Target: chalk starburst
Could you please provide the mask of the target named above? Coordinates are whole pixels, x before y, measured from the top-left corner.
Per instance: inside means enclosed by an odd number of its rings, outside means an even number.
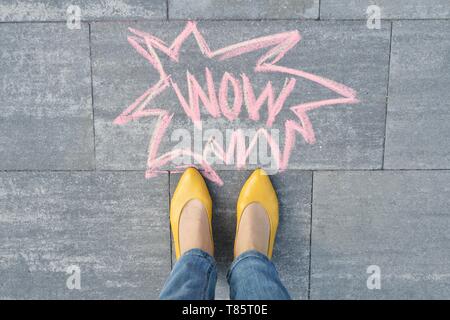
[[[329,79],[300,70],[283,66],[277,64],[289,50],[296,46],[301,39],[299,31],[295,30],[256,38],[214,50],[210,49],[205,39],[193,21],[189,21],[181,32],[170,45],[152,34],[131,28],[128,29],[133,34],[128,37],[128,41],[135,50],[146,59],[159,74],[159,81],[152,85],[113,121],[119,126],[144,117],[159,117],[149,144],[146,177],[150,178],[161,172],[161,168],[176,158],[188,156],[192,158],[203,171],[207,178],[221,185],[223,182],[210,163],[205,160],[204,154],[195,153],[192,149],[175,149],[159,155],[160,146],[175,114],[163,108],[148,108],[151,101],[165,90],[172,89],[178,97],[181,106],[186,114],[197,127],[201,127],[199,100],[211,116],[217,118],[222,116],[231,121],[239,116],[244,97],[249,117],[252,121],[259,121],[259,109],[267,101],[268,115],[264,128],[260,128],[246,150],[235,149],[245,138],[238,129],[234,134],[226,151],[212,140],[209,146],[217,157],[228,164],[236,151],[236,167],[243,167],[251,150],[260,136],[266,139],[280,171],[286,169],[296,141],[296,134],[301,135],[307,144],[315,143],[315,133],[307,112],[325,106],[357,103],[356,93],[353,89]],[[166,71],[157,52],[164,53],[173,63],[178,63],[182,45],[192,35],[204,57],[221,61],[230,59],[258,50],[267,49],[257,60],[254,69],[254,73],[280,73],[289,77],[276,98],[270,81],[256,98],[248,76],[242,74],[243,84],[241,88],[234,77],[228,73],[223,74],[220,93],[215,93],[211,72],[206,67],[207,93],[202,89],[193,75],[187,73],[189,96],[189,102],[185,100],[177,84]],[[287,98],[294,88],[296,81],[295,77],[306,79],[326,88],[337,94],[336,98],[314,101],[290,106],[294,118],[286,120],[284,124],[285,136],[282,148],[271,136],[266,128],[270,128],[275,121]],[[232,108],[227,103],[227,88],[229,84],[242,95],[236,95]]]

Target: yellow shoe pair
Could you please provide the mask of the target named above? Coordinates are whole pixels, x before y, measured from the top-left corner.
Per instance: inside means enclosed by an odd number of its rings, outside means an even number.
[[[267,256],[271,259],[273,250],[279,218],[278,207],[278,201],[276,193],[266,172],[261,169],[256,169],[247,180],[241,190],[237,203],[237,214],[236,235],[238,230],[240,221],[245,208],[250,204],[254,203],[258,203],[264,208],[268,215],[270,227],[270,232]],[[200,200],[206,210],[209,220],[211,240],[212,240],[212,200],[205,182],[200,173],[194,168],[188,168],[182,175],[172,198],[170,209],[170,220],[177,260],[180,256],[179,227],[180,217],[185,204],[194,199]]]

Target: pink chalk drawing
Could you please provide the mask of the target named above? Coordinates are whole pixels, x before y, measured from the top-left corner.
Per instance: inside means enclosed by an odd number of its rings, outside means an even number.
[[[179,35],[175,38],[170,46],[154,35],[132,28],[128,28],[132,35],[128,36],[128,42],[140,55],[144,57],[159,74],[159,81],[151,86],[114,120],[114,124],[123,125],[144,117],[157,117],[158,120],[149,143],[147,165],[145,177],[150,178],[164,172],[161,168],[176,158],[186,156],[191,157],[196,162],[195,166],[202,170],[205,177],[222,186],[223,181],[204,156],[207,151],[211,151],[226,164],[232,163],[232,158],[236,154],[236,168],[243,168],[250,153],[259,138],[265,138],[276,161],[277,169],[282,171],[287,169],[290,157],[296,142],[296,134],[301,135],[307,144],[314,144],[316,140],[313,127],[307,112],[325,106],[359,103],[354,90],[338,82],[301,70],[287,67],[277,64],[289,50],[296,46],[301,39],[300,31],[296,30],[260,37],[234,44],[212,51],[194,21],[189,21]],[[244,103],[249,119],[256,122],[260,121],[259,110],[267,102],[267,118],[263,127],[258,130],[246,149],[242,130],[235,130],[226,151],[212,138],[207,147],[211,149],[199,154],[188,148],[177,148],[159,156],[159,148],[175,114],[161,107],[147,108],[153,99],[169,88],[174,91],[183,110],[195,127],[201,128],[200,101],[212,119],[223,118],[231,122],[239,118]],[[178,63],[182,45],[192,35],[198,45],[201,54],[207,58],[223,61],[259,50],[266,49],[264,53],[258,58],[253,69],[254,73],[281,73],[288,78],[277,97],[270,80],[257,98],[249,77],[245,74],[241,74],[241,82],[226,71],[220,82],[218,93],[210,70],[205,67],[206,90],[204,90],[193,75],[187,72],[188,100],[187,102],[179,87],[170,74],[167,74],[157,52],[164,53],[173,63]],[[285,121],[284,126],[285,133],[283,150],[268,131],[275,122],[287,99],[295,88],[297,77],[306,79],[326,88],[337,94],[336,98],[308,102],[289,107],[294,117]],[[230,107],[228,100],[228,91],[230,87],[234,92],[234,101]],[[178,166],[174,169],[180,171],[184,166]]]

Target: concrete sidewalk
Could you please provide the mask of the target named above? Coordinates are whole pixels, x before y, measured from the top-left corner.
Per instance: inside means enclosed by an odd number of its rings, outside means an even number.
[[[156,156],[169,155],[185,132],[195,132],[193,120],[184,109],[173,85],[150,99],[145,109],[157,109],[144,116],[135,110],[123,112],[140,97],[148,98],[149,89],[161,79],[148,44],[142,41],[139,30],[152,36],[160,63],[188,101],[187,70],[207,93],[205,68],[209,68],[219,96],[222,74],[232,74],[238,86],[246,87],[242,75],[248,75],[257,98],[270,80],[276,98],[291,78],[296,84],[270,125],[266,125],[272,111],[262,102],[258,117],[251,117],[247,92],[233,100],[233,87],[229,85],[228,108],[221,106],[216,117],[200,102],[199,114],[204,132],[244,129],[274,129],[279,133],[281,152],[290,144],[288,124],[298,123],[306,132],[297,129],[286,170],[271,177],[280,198],[280,225],[274,259],[284,282],[295,299],[341,299],[450,298],[450,21],[450,1],[396,0],[361,1],[351,0],[214,1],[198,0],[117,0],[101,5],[86,1],[24,1],[0,0],[0,299],[90,299],[156,299],[173,263],[168,215],[170,195],[180,177],[173,163],[162,163],[149,172],[148,159],[153,149]],[[220,180],[208,181],[214,202],[214,229],[219,276],[217,298],[229,297],[224,273],[231,262],[235,225],[235,206],[240,187],[257,163],[237,168],[236,162],[213,165]],[[189,24],[188,20],[198,20],[195,27],[211,51],[220,56],[228,47],[262,37],[269,39],[265,48],[263,40],[221,60],[203,53],[204,44],[192,35],[181,44],[179,56],[160,47],[169,46]],[[285,68],[262,72],[254,68],[263,55],[279,44],[284,56],[275,64]],[[374,3],[381,8],[381,29],[368,29],[366,8]],[[81,29],[70,29],[66,23],[68,6],[77,5],[81,10]],[[70,265],[81,268],[81,290],[67,288],[66,282]],[[381,272],[381,289],[368,289],[368,267],[377,266]],[[302,39],[289,49],[286,45],[299,34]],[[243,102],[240,112],[231,107],[241,97]],[[296,114],[289,108],[296,105],[306,107]],[[146,173],[160,173],[145,179]]]

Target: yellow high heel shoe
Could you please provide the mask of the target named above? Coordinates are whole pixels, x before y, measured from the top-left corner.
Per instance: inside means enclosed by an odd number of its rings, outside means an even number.
[[[170,221],[172,232],[176,256],[177,261],[180,256],[179,229],[179,224],[182,211],[184,207],[190,200],[197,199],[202,203],[206,210],[209,222],[209,227],[212,244],[212,200],[205,182],[203,178],[197,169],[191,167],[185,170],[180,179],[172,198],[170,208]]]
[[[267,256],[271,260],[279,219],[278,198],[268,175],[263,169],[256,169],[247,180],[241,190],[237,203],[237,216],[236,235],[237,235],[241,218],[244,211],[247,206],[252,203],[259,203],[265,210],[269,218],[270,232]]]

